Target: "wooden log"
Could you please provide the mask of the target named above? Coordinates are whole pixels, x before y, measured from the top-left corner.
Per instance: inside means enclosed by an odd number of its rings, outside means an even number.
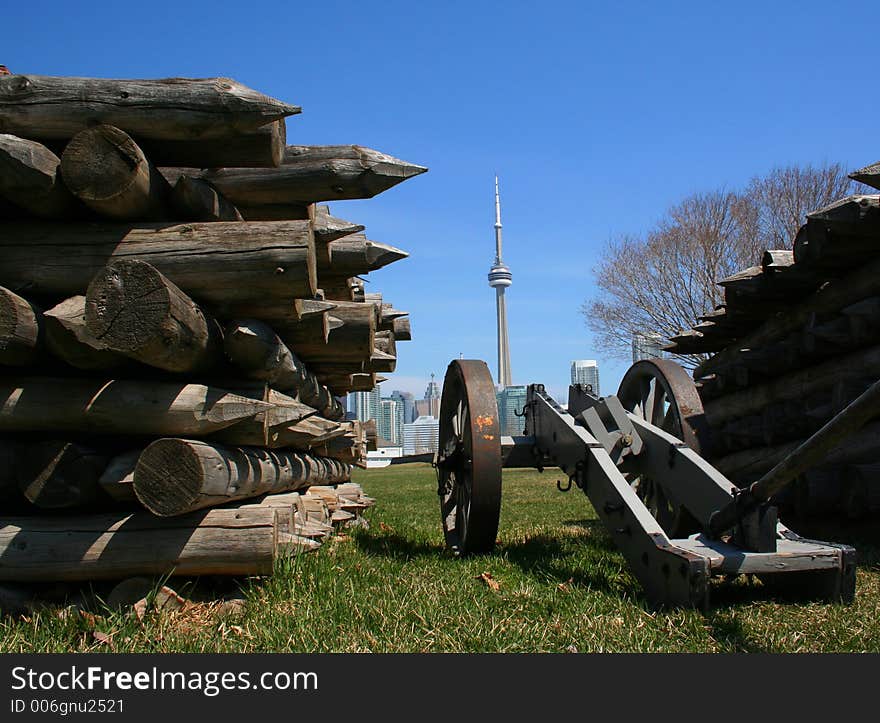
[[[361,146],[287,146],[280,167],[269,169],[249,168],[245,169],[219,168],[203,172],[199,177],[210,182],[244,213],[247,207],[307,204],[326,200],[369,198],[413,176],[424,173],[427,169]],[[174,169],[166,169],[166,177],[172,179],[176,176]],[[192,173],[191,168],[179,172]]]
[[[880,195],[852,195],[808,214],[807,222],[798,232],[794,246],[794,256],[797,264],[818,269],[851,269],[866,257],[873,257],[880,253]]]
[[[761,349],[792,334],[802,328],[814,314],[820,315],[834,313],[840,309],[868,297],[880,295],[880,260],[876,260],[863,265],[845,277],[830,281],[813,294],[785,313],[769,319],[753,332],[739,340],[735,347],[727,348],[699,365],[694,372],[694,378],[699,379],[712,373],[725,366],[744,349]]]
[[[800,399],[843,381],[870,376],[880,377],[880,346],[834,358],[822,363],[731,395],[712,400],[704,405],[705,418],[708,425],[714,429],[728,420],[757,412],[766,406],[784,400]]]
[[[224,343],[227,357],[251,378],[263,380],[279,392],[291,392],[304,403],[316,409],[324,417],[331,420],[340,419],[345,415],[342,406],[305,366],[271,329],[268,325],[256,320],[238,320],[230,323],[226,328]]]
[[[202,222],[231,221],[242,221],[243,217],[237,208],[226,199],[209,182],[183,175],[179,177],[171,192],[170,201],[176,217],[180,220]]]
[[[92,448],[66,440],[44,440],[24,445],[18,464],[18,477],[20,490],[30,502],[43,509],[54,509],[84,507],[97,503],[101,500],[102,492],[98,481],[109,460],[104,454]]]
[[[271,573],[276,560],[288,554],[285,537],[278,531],[279,519],[285,516],[284,508],[256,507],[244,509],[217,509],[165,520],[149,513],[3,518],[0,522],[0,581],[73,581],[115,579],[141,575],[159,576],[254,575]]]
[[[350,277],[369,273],[409,256],[406,252],[389,245],[369,240],[362,234],[356,233],[316,248],[317,267],[319,283],[324,284],[327,279],[338,277]]]
[[[46,347],[52,355],[75,368],[87,371],[104,371],[122,368],[130,363],[127,358],[107,348],[88,333],[85,321],[85,296],[79,295],[65,300],[42,314]]]
[[[395,339],[402,341],[410,341],[412,338],[410,321],[409,317],[402,317],[393,320],[393,329],[392,329]]]
[[[334,217],[330,213],[329,207],[325,205],[320,205],[315,208],[314,232],[316,243],[327,244],[354,233],[365,231],[365,226]]]
[[[113,125],[132,135],[156,165],[201,167],[278,166],[284,149],[285,129],[283,118],[300,112],[300,108],[282,103],[226,78],[196,79],[122,80],[15,75],[0,78],[0,132],[11,133],[38,140],[68,140],[83,129],[99,124]]]
[[[161,516],[173,516],[200,509],[268,493],[291,491],[307,486],[306,469],[299,454],[286,451],[244,447],[227,447],[195,440],[166,438],[158,440],[149,445],[140,456],[134,474],[134,491],[141,503],[154,514]]]
[[[880,189],[880,162],[859,169],[848,176],[858,182]]]
[[[225,222],[172,225],[144,224],[138,227],[79,224],[6,224],[0,243],[3,263],[0,267],[0,283],[12,289],[29,288],[35,293],[66,296],[82,293],[93,277],[110,261],[123,260],[146,260],[185,292],[201,303],[210,303],[217,309],[233,308],[238,304],[259,304],[287,302],[296,297],[312,298],[316,289],[314,241],[308,221],[259,223]]]
[[[217,323],[171,281],[149,263],[138,260],[118,260],[109,264],[93,278],[88,287],[85,306],[85,323],[90,335],[109,348],[145,364],[172,372],[198,372],[210,369],[222,362],[223,346],[222,330]]]
[[[0,377],[0,431],[132,435],[202,435],[212,433],[272,408],[270,404],[203,385],[184,383],[40,377]]]
[[[33,363],[40,355],[43,337],[42,311],[23,298],[6,288],[0,287],[0,364],[8,366],[23,366]]]
[[[113,125],[98,125],[80,131],[68,143],[61,157],[61,171],[67,188],[87,206],[101,215],[116,220],[166,220],[172,216],[170,201],[171,187],[133,139],[126,133]]]
[[[85,214],[85,210],[64,185],[59,171],[60,161],[56,155],[42,144],[7,134],[0,134],[0,195],[32,215],[52,219],[76,218]]]
[[[134,470],[142,450],[137,448],[112,457],[98,479],[98,483],[105,494],[116,502],[125,503],[136,503],[137,499],[133,489]]]

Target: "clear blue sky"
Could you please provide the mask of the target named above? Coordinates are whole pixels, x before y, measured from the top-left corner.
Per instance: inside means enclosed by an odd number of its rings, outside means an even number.
[[[501,176],[506,261],[515,277],[508,296],[514,382],[543,382],[557,395],[564,391],[572,358],[599,359],[603,393],[612,393],[629,363],[615,361],[593,342],[577,309],[593,293],[591,271],[598,250],[614,235],[646,229],[671,203],[692,192],[722,186],[735,187],[776,165],[834,160],[855,168],[880,159],[877,128],[880,106],[876,83],[880,22],[868,7],[842,9],[826,2],[649,3],[533,2],[343,2],[251,3],[153,1],[148,3],[9,2],[3,7],[2,62],[18,73],[114,77],[229,76],[270,95],[302,106],[304,113],[288,120],[288,142],[306,144],[363,144],[429,167],[429,172],[370,200],[334,204],[334,214],[365,224],[369,237],[406,248],[412,257],[371,275],[369,287],[412,314],[414,341],[400,344],[398,370],[383,391],[400,387],[421,394],[432,370],[441,378],[449,360],[460,355],[486,359],[495,369],[494,296],[485,279],[493,257],[493,173]]]

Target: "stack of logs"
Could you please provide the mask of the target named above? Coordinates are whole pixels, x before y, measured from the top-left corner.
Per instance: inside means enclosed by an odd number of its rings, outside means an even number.
[[[313,546],[325,525],[367,505],[348,484],[353,465],[364,466],[368,429],[345,419],[340,396],[375,387],[380,373],[394,371],[397,341],[410,339],[409,317],[375,294],[365,294],[362,276],[408,255],[403,250],[367,239],[363,226],[333,217],[324,201],[371,197],[426,169],[360,146],[286,146],[286,118],[301,111],[228,79],[116,80],[0,75],[0,516],[0,580],[102,579],[139,574],[237,574],[266,572],[279,555]],[[320,485],[310,504],[332,508],[325,519],[314,520],[299,490]],[[342,504],[325,485],[339,485],[354,499]]]
[[[761,264],[718,282],[724,288],[725,304],[705,315],[693,329],[673,338],[668,350],[680,353],[712,353],[695,371],[710,438],[707,456],[720,471],[739,484],[751,483],[793,451],[802,442],[880,377],[880,195],[852,195],[810,214],[794,240],[792,250],[767,250]],[[880,418],[840,444],[820,465],[803,475],[782,501],[803,514],[836,510],[853,517],[880,509]],[[853,179],[880,189],[880,163],[851,174]]]

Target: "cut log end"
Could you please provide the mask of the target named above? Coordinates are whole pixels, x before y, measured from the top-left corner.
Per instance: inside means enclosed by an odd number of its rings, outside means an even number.
[[[158,440],[149,445],[139,457],[134,474],[135,481],[134,490],[139,501],[154,514],[165,517],[179,514],[180,510],[192,508],[197,502],[205,482],[205,476],[200,459],[193,445],[185,440],[168,438]]]

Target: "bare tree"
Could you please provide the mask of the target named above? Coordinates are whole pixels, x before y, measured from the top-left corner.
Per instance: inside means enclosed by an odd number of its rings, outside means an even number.
[[[790,248],[796,232],[808,213],[856,190],[840,163],[816,167],[810,166],[774,169],[767,176],[753,178],[744,192],[718,191],[691,196],[668,210],[660,222],[644,236],[622,236],[608,244],[593,271],[599,293],[580,307],[588,327],[607,350],[619,358],[627,358],[634,334],[657,334],[668,338],[693,325],[697,317],[721,304],[724,294],[715,282],[759,262],[761,252],[767,248]],[[706,355],[679,355],[678,361],[691,368]]]
[[[746,189],[745,195],[754,206],[757,220],[756,232],[763,248],[789,248],[799,228],[804,222],[807,213],[823,207],[840,198],[856,191],[856,185],[848,178],[846,169],[839,162],[820,166],[794,166],[774,169],[766,176],[753,178]]]

